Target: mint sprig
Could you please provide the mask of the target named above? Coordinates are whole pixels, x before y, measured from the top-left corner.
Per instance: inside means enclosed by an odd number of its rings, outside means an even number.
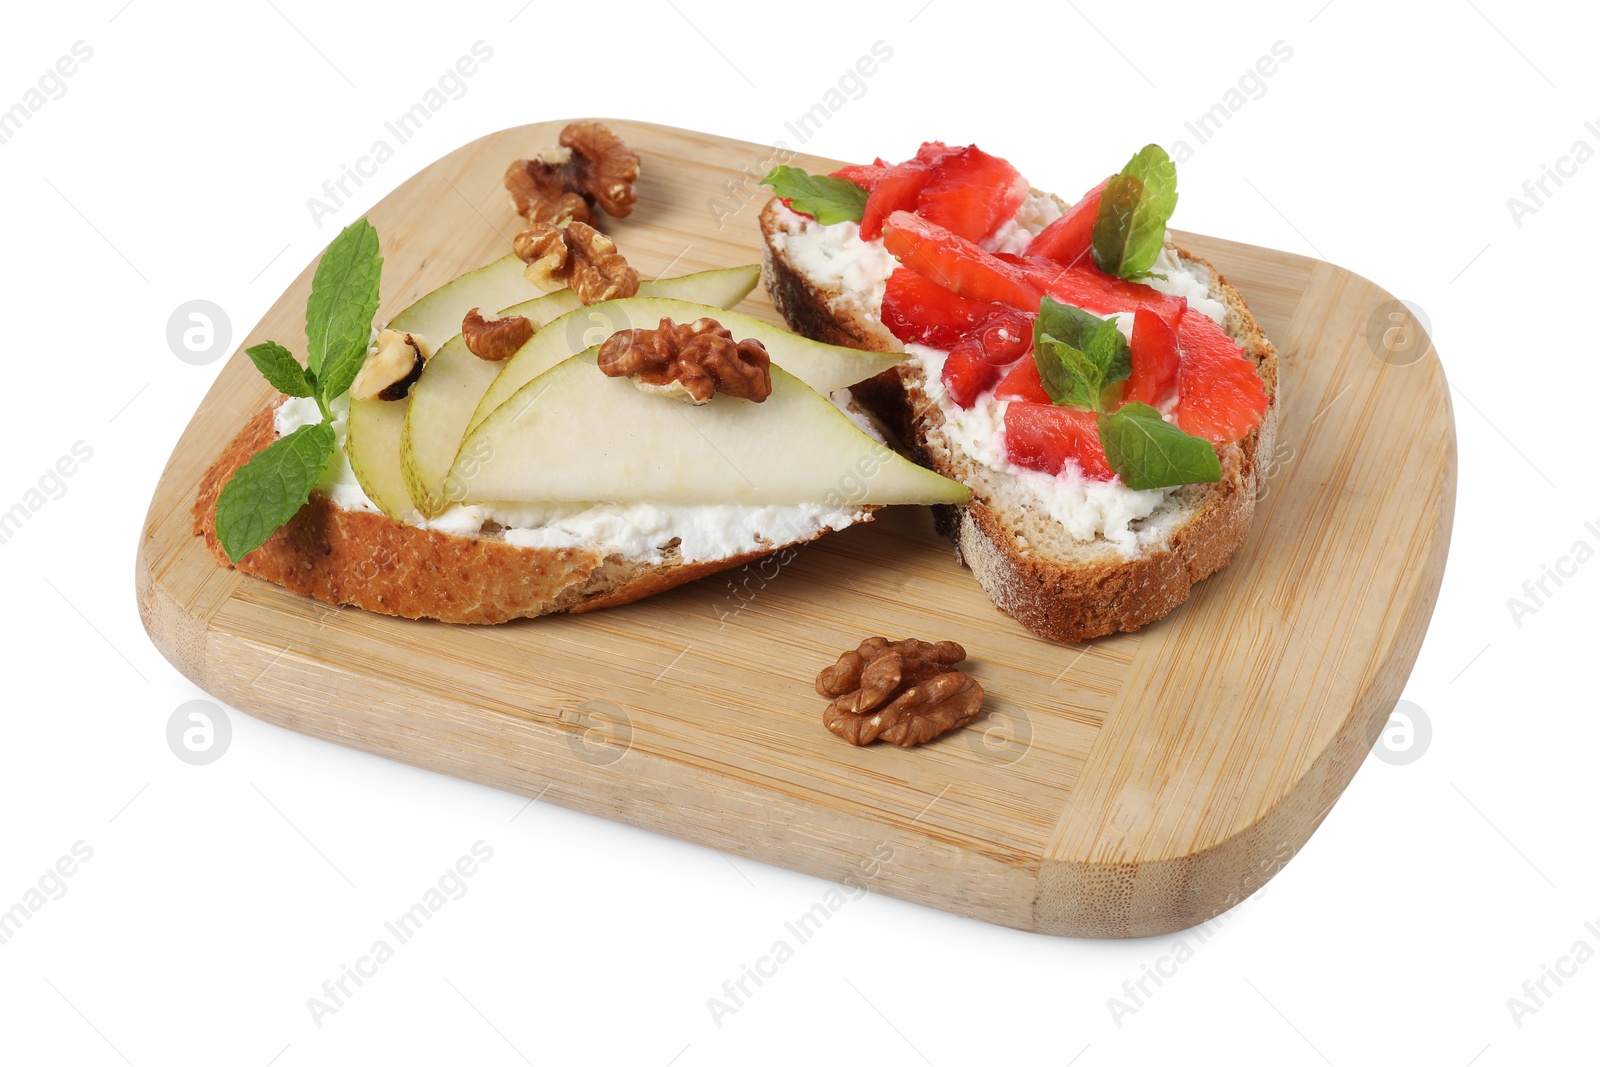
[[[1097,421],[1099,436],[1109,464],[1127,487],[1137,490],[1219,481],[1221,475],[1219,459],[1211,442],[1188,434],[1178,427],[1165,421],[1156,409],[1140,402],[1128,402],[1113,412],[1099,414]]]
[[[1178,201],[1176,168],[1161,146],[1150,144],[1136,153],[1120,173],[1111,178],[1103,191],[1092,233],[1092,253],[1096,265],[1104,272],[1128,279],[1148,278],[1165,242],[1166,228]]]
[[[236,470],[217,498],[215,513],[216,537],[230,560],[235,563],[260,546],[303,507],[332,460],[337,438],[331,423],[330,402],[347,391],[365,359],[378,302],[378,286],[382,263],[376,230],[363,218],[342,231],[329,245],[315,273],[307,306],[308,365],[303,368],[287,348],[271,340],[246,348],[246,353],[271,386],[293,397],[315,397],[323,420],[306,425],[275,441]]]
[[[1034,326],[1034,356],[1043,387],[1054,404],[1086,409],[1097,414],[1098,437],[1110,467],[1130,489],[1149,489],[1203,482],[1217,482],[1220,477],[1220,464],[1213,445],[1165,421],[1158,410],[1140,402],[1119,403],[1120,391],[1113,388],[1131,375],[1131,349],[1114,322],[1044,296]]]
[[[761,184],[770,186],[778,196],[787,200],[793,210],[811,216],[819,223],[827,225],[845,221],[861,222],[868,197],[867,190],[848,179],[824,176],[814,176],[799,168],[779,164],[761,180]]]

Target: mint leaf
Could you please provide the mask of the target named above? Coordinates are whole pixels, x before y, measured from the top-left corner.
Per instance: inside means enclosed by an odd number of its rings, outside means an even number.
[[[302,508],[329,462],[336,442],[333,426],[324,422],[303,426],[272,443],[237,470],[218,496],[215,518],[217,537],[230,560],[235,563],[258,547]]]
[[[1162,148],[1151,143],[1136,153],[1121,172],[1110,179],[1102,194],[1092,236],[1093,257],[1097,266],[1107,273],[1130,279],[1148,277],[1165,241],[1166,227],[1178,201],[1176,168]]]
[[[1138,490],[1219,481],[1221,472],[1219,461],[1212,443],[1190,435],[1164,420],[1156,409],[1140,402],[1130,402],[1114,412],[1100,414],[1097,421],[1100,440],[1109,464],[1127,487]]]
[[[868,196],[866,189],[847,179],[812,175],[801,169],[779,164],[760,183],[770,186],[778,196],[788,200],[793,210],[813,217],[818,222],[825,225],[846,221],[861,222]]]
[[[309,370],[318,378],[321,398],[325,404],[347,390],[364,361],[379,300],[379,281],[382,262],[377,231],[363,218],[350,225],[330,243],[316,270],[307,307],[306,325]]]
[[[281,392],[293,397],[309,397],[314,395],[313,381],[287,349],[272,340],[247,348],[246,353],[269,384]]]
[[[1127,342],[1112,319],[1104,319],[1045,295],[1034,325],[1034,356],[1045,391],[1056,405],[1072,405],[1099,412],[1103,406],[1102,399],[1108,387],[1128,378],[1131,372],[1131,358]]]
[[[1099,373],[1083,352],[1046,335],[1036,337],[1034,344],[1034,355],[1044,389],[1054,404],[1075,406],[1095,410],[1098,391],[1094,386]]]

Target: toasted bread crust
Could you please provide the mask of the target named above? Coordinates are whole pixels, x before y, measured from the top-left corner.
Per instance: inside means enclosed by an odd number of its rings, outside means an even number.
[[[405,525],[378,513],[342,509],[316,491],[296,516],[237,564],[238,569],[331,604],[350,605],[385,614],[458,623],[490,624],[561,611],[578,613],[626,604],[705,576],[759,559],[784,545],[714,561],[645,563],[611,556],[599,548],[530,548],[515,546],[493,536],[465,537]],[[230,564],[215,535],[215,503],[234,471],[276,439],[272,407],[256,413],[212,465],[201,481],[192,510],[194,529],[221,564]]]
[[[1047,558],[1023,543],[1004,512],[979,495],[966,505],[935,506],[937,528],[955,543],[958,560],[967,564],[997,607],[1040,636],[1067,643],[1137,629],[1167,614],[1188,597],[1194,584],[1225,566],[1247,537],[1262,476],[1261,460],[1273,450],[1278,408],[1276,353],[1239,293],[1210,264],[1179,249],[1179,255],[1211,273],[1214,295],[1229,307],[1228,329],[1256,364],[1272,404],[1261,425],[1246,438],[1219,450],[1223,473],[1218,484],[1179,489],[1190,512],[1163,546],[1134,557],[1087,562]],[[775,198],[762,210],[761,223],[766,242],[762,275],[770,297],[793,329],[818,339],[884,352],[899,346],[880,324],[839,321],[853,316],[840,294],[815,287],[772,243],[778,221]],[[915,460],[957,480],[963,480],[955,465],[929,447],[929,435],[943,419],[937,405],[928,399],[914,370],[901,365],[851,389],[857,401],[888,425]]]

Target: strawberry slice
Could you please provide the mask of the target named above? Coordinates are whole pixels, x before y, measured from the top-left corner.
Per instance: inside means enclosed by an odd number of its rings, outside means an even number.
[[[949,146],[942,142],[933,141],[923,143],[919,148],[914,158],[930,166],[936,166],[942,162],[948,157],[963,151],[963,146]]]
[[[985,360],[981,345],[972,337],[960,339],[948,353],[941,374],[941,380],[950,398],[961,408],[968,409],[1000,373],[1000,369],[991,365]]]
[[[829,176],[849,180],[862,187],[870,192],[886,174],[891,166],[879,158],[873,164],[859,165],[846,165],[833,172]]]
[[[1178,333],[1173,324],[1153,306],[1143,306],[1136,310],[1130,343],[1131,373],[1125,384],[1123,402],[1139,402],[1158,408],[1175,394],[1178,388],[1180,365]]]
[[[1218,444],[1241,439],[1260,423],[1269,405],[1262,381],[1253,364],[1220,325],[1191,307],[1182,314],[1177,331],[1180,356],[1178,378],[1179,401],[1174,413],[1177,424],[1182,430]]]
[[[1069,461],[1075,461],[1086,477],[1095,480],[1109,480],[1114,477],[1099,439],[1096,414],[1089,411],[1052,405],[1016,401],[1008,405],[1004,418],[1004,442],[1008,458],[1017,465],[1058,475]]]
[[[961,338],[991,314],[1004,308],[1002,304],[968,299],[909,269],[901,267],[894,270],[887,281],[880,319],[896,338],[903,342],[913,342],[948,350]]]
[[[1076,204],[1034,237],[1027,250],[1027,256],[1049,259],[1069,266],[1077,263],[1089,252],[1092,242],[1092,232],[1097,216],[1102,193],[1111,178],[1107,178],[1091,190]]]
[[[1049,405],[1052,401],[1042,384],[1042,379],[1035,360],[1029,359],[1020,362],[1008,373],[995,389],[995,400],[1016,400]]]
[[[872,189],[864,209],[859,233],[863,240],[872,240],[881,236],[884,220],[893,212],[911,210],[916,207],[919,195],[931,177],[933,167],[916,159],[890,167]]]
[[[999,254],[998,258],[1016,267],[1031,283],[1056,299],[1102,316],[1114,313],[1135,311],[1139,306],[1154,306],[1170,321],[1176,321],[1186,305],[1184,298],[1164,294],[1147,285],[1114,277],[1085,262],[1068,267],[1047,259]]]
[[[994,386],[1008,367],[1020,360],[1031,351],[1032,317],[1009,308],[1003,308],[988,317],[950,349],[940,377],[952,400],[964,409],[969,408],[984,391]]]
[[[900,259],[903,265],[959,295],[975,300],[1003,303],[1027,312],[1037,312],[1042,291],[1021,268],[986,252],[973,243],[911,212],[897,210],[884,223],[883,236],[887,250]]]
[[[945,156],[937,163],[915,201],[915,211],[924,218],[968,240],[977,241],[989,235],[1003,221],[1014,216],[1028,193],[1028,183],[1010,163],[971,145]]]

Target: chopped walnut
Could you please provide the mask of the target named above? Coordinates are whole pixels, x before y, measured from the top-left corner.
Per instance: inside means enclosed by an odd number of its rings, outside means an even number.
[[[486,320],[477,308],[473,308],[465,315],[461,331],[467,349],[481,359],[493,362],[503,361],[516,353],[537,331],[530,318],[518,315]]]
[[[599,369],[610,377],[631,377],[640,388],[681,398],[698,405],[710,402],[716,392],[760,403],[771,394],[770,357],[760,340],[735,341],[731,332],[709,316],[681,326],[664,317],[656,329],[627,329],[618,331],[604,342],[598,356]]]
[[[390,401],[403,399],[420,377],[426,361],[432,354],[432,350],[422,338],[396,330],[386,329],[379,333],[373,348],[359,370],[349,389],[352,400],[375,400]]]
[[[834,698],[822,717],[826,728],[855,745],[867,745],[878,738],[903,747],[924,743],[973,722],[982,708],[984,692],[976,681],[953,666],[966,658],[963,646],[951,641],[931,643],[913,639],[891,642],[881,637],[871,637],[818,674],[816,686],[819,695]]]
[[[555,224],[567,219],[590,222],[595,203],[611,216],[626,217],[637,199],[633,184],[639,178],[639,156],[603,124],[589,120],[569,123],[559,135],[559,145],[536,153],[533,159],[517,159],[508,169],[504,179],[516,211],[533,222]]]
[[[563,226],[535,222],[513,240],[514,251],[527,265],[524,274],[531,283],[547,291],[568,286],[586,306],[606,300],[633,296],[638,292],[639,276],[618,251],[609,237],[585,223],[572,221]]]

